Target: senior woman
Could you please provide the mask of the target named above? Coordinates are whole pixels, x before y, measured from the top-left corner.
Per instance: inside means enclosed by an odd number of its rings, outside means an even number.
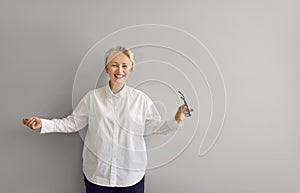
[[[144,137],[145,133],[153,133],[157,134],[170,132],[178,129],[185,116],[183,111],[187,110],[185,106],[179,106],[174,118],[166,120],[161,120],[160,116],[151,99],[144,93],[125,84],[133,69],[135,64],[133,53],[125,47],[117,46],[107,51],[105,55],[105,69],[110,79],[108,85],[103,87],[91,90],[82,98],[70,116],[60,119],[41,119],[37,117],[32,117],[23,119],[23,123],[34,130],[41,129],[41,133],[61,132],[65,133],[76,132],[88,125],[88,127],[84,141],[83,153],[83,170],[86,189],[87,193],[144,193],[144,178],[147,162],[147,155]]]

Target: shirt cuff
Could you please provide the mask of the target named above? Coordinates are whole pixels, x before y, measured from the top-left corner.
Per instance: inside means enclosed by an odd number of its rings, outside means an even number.
[[[182,120],[179,124],[174,118],[172,118],[168,120],[167,123],[169,128],[173,130],[177,130],[182,128],[183,126],[183,122]]]
[[[41,119],[42,124],[42,128],[41,129],[40,134],[49,133],[54,131],[54,122],[51,120],[45,119]]]

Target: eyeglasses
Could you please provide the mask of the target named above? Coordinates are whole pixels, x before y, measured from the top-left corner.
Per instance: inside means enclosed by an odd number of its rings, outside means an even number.
[[[178,92],[181,96],[179,97],[183,100],[184,104],[184,105],[186,108],[183,112],[185,116],[186,117],[190,117],[191,115],[191,113],[187,103],[183,94],[181,93],[183,92],[178,91]]]

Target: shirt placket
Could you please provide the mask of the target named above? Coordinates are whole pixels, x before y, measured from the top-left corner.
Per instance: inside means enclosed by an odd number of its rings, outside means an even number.
[[[117,122],[118,116],[118,106],[119,102],[118,97],[113,97],[113,104],[114,116],[113,133],[113,137],[112,152],[112,156],[111,173],[110,184],[114,186],[117,184],[117,168],[118,150],[118,134],[119,130]]]

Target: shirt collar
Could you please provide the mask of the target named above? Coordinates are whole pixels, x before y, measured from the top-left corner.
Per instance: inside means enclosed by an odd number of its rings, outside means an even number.
[[[105,86],[106,93],[108,98],[116,97],[120,97],[124,98],[122,97],[126,96],[126,92],[128,88],[128,85],[127,87],[126,82],[123,87],[118,93],[114,94],[111,89],[108,83],[106,87]]]

